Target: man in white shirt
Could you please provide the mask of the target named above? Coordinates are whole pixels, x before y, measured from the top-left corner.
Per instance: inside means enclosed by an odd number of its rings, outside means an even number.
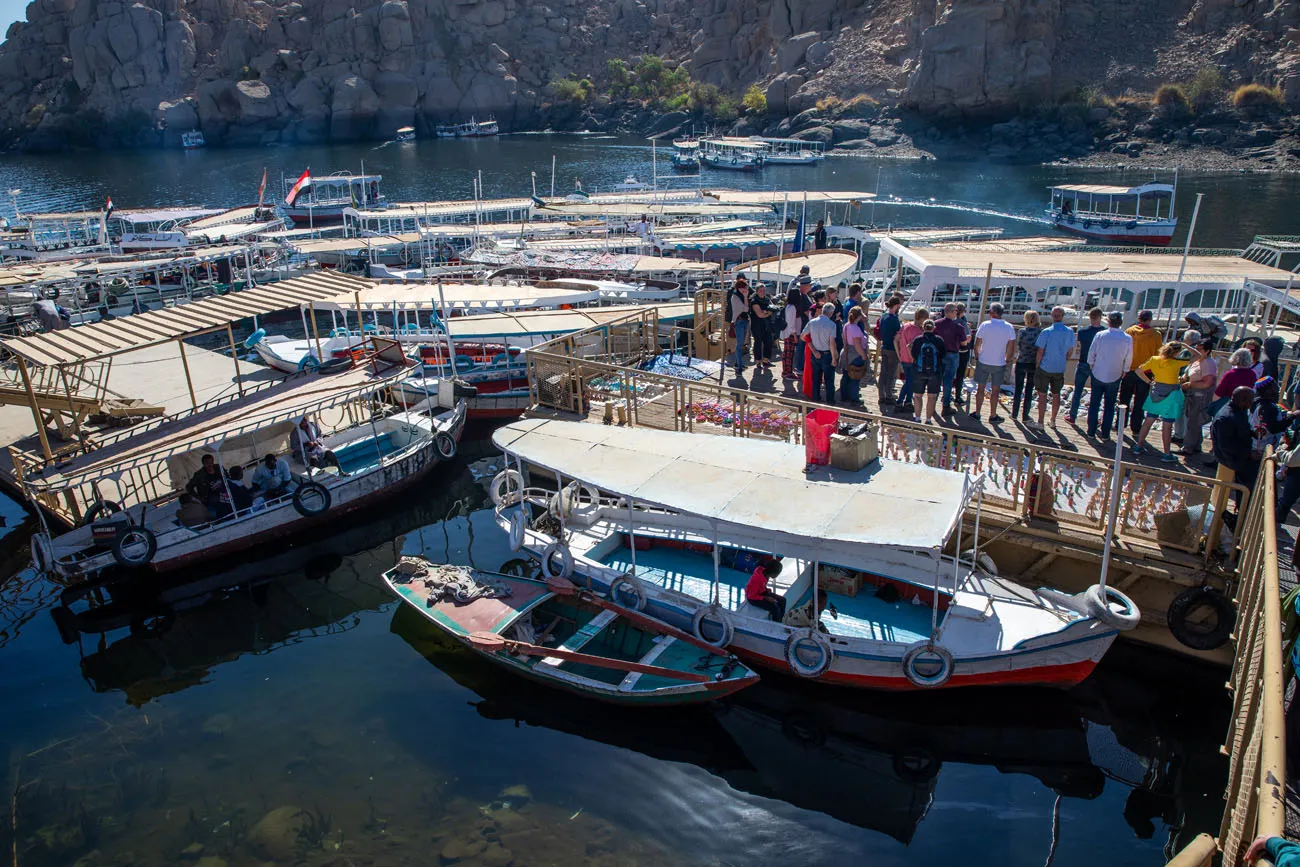
[[[976,332],[974,351],[977,359],[974,380],[977,400],[971,417],[979,419],[985,393],[982,386],[987,382],[990,392],[990,423],[997,424],[1003,420],[997,413],[1001,389],[1007,367],[1016,350],[1015,329],[1003,319],[1004,309],[1000,303],[992,303],[989,308],[989,319],[980,324]]]
[[[1088,437],[1096,437],[1099,413],[1104,405],[1101,422],[1101,440],[1108,440],[1115,413],[1116,404],[1122,379],[1131,366],[1133,351],[1133,339],[1122,330],[1123,316],[1118,312],[1111,312],[1108,317],[1106,330],[1096,335],[1089,349],[1087,360],[1090,370],[1090,398],[1087,433]]]
[[[824,382],[826,391],[825,402],[834,406],[834,372],[838,359],[838,350],[836,344],[837,326],[834,321],[835,305],[826,302],[821,309],[821,314],[810,321],[801,334],[809,339],[812,351],[813,374],[811,399],[815,402],[821,402],[820,389]]]
[[[267,454],[257,467],[251,479],[251,487],[255,493],[267,499],[272,499],[286,494],[292,478],[288,462],[282,458],[278,458],[273,454]]]

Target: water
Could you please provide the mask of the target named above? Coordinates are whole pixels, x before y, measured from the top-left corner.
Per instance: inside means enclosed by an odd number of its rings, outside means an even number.
[[[442,640],[420,617],[391,600],[378,576],[404,553],[494,568],[511,556],[468,461],[489,453],[481,429],[457,462],[399,501],[293,545],[251,552],[221,571],[187,574],[185,589],[138,584],[120,591],[65,645],[54,615],[62,590],[30,572],[20,511],[4,502],[0,582],[0,788],[18,808],[0,826],[0,849],[24,867],[52,865],[470,864],[483,865],[839,865],[961,862],[976,865],[1163,864],[1169,849],[1218,826],[1226,768],[1218,753],[1228,708],[1220,671],[1189,668],[1160,655],[1120,646],[1079,690],[890,696],[829,690],[774,676],[721,706],[649,713],[598,706],[515,680]],[[648,149],[638,141],[517,135],[499,140],[407,145],[5,158],[0,184],[22,188],[24,209],[98,206],[111,193],[118,207],[248,201],[267,165],[271,176],[361,168],[382,172],[392,200],[466,196],[480,167],[487,196],[512,195],[549,188],[553,152],[560,192],[580,177],[588,189],[651,173]],[[1002,225],[1023,235],[1053,181],[1138,182],[1139,173],[830,159],[820,166],[705,178],[720,185],[874,190],[922,202],[969,202],[967,211],[877,204],[877,223]],[[1206,192],[1197,245],[1242,245],[1256,232],[1300,233],[1286,206],[1300,191],[1295,176],[1184,175],[1178,207],[1189,218],[1194,191]]]
[[[189,204],[220,206],[254,202],[264,167],[269,175],[267,201],[283,196],[281,178],[296,179],[305,166],[318,175],[361,168],[384,175],[383,190],[391,202],[472,197],[474,181],[481,170],[485,198],[523,195],[536,191],[550,194],[552,157],[556,157],[555,191],[563,196],[580,180],[587,191],[609,188],[631,173],[646,181],[654,175],[651,148],[644,140],[609,136],[525,135],[476,140],[425,140],[403,144],[329,145],[313,147],[47,155],[0,158],[0,190],[22,189],[19,208],[27,211],[101,207],[110,195],[118,208]],[[703,181],[674,175],[663,147],[657,167],[666,186],[709,186],[880,191],[881,201],[847,212],[852,221],[915,225],[997,225],[1016,235],[1050,232],[1048,225],[1037,222],[1047,198],[1047,186],[1054,183],[1140,183],[1152,178],[1150,171],[1094,170],[1063,167],[874,160],[834,156],[813,167],[778,167],[751,174],[704,169]],[[1242,247],[1257,233],[1300,234],[1300,217],[1290,205],[1300,194],[1300,175],[1182,173],[1177,204],[1181,235],[1189,225],[1197,192],[1206,194],[1194,242],[1201,247]],[[830,216],[843,220],[845,206],[834,206]],[[891,196],[911,202],[905,205],[888,203]],[[11,202],[3,201],[0,210],[8,215]]]

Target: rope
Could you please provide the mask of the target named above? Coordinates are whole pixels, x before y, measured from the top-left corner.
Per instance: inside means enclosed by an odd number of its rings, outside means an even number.
[[[425,587],[431,591],[428,597],[430,605],[440,601],[451,601],[459,605],[467,604],[481,598],[509,598],[512,594],[511,588],[502,582],[476,574],[469,567],[450,565],[436,565],[415,557],[403,557],[398,563],[398,571],[407,576],[409,582],[422,581]]]
[[[1060,808],[1062,796],[1058,793],[1054,802],[1053,811],[1051,843],[1045,864],[1045,867],[1051,867],[1059,841],[1060,821]]]

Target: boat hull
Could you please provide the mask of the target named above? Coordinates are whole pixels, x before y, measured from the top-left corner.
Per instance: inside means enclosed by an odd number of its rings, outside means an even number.
[[[1127,221],[1087,218],[1083,219],[1064,217],[1058,213],[1049,211],[1048,215],[1058,230],[1088,238],[1119,244],[1137,244],[1155,246],[1165,246],[1170,243],[1176,227],[1176,221],[1131,220]]]

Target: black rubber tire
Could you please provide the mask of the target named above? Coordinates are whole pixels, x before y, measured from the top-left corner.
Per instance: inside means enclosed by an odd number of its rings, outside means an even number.
[[[295,489],[292,500],[295,509],[304,517],[314,517],[327,512],[332,504],[332,498],[328,489],[315,482],[307,481],[302,483]],[[323,501],[323,505],[316,508],[309,507],[306,496],[314,494]]]
[[[88,525],[99,519],[122,511],[121,505],[112,500],[98,500],[88,508],[82,522],[83,525]]]
[[[434,438],[434,443],[435,449],[442,460],[450,460],[455,457],[457,450],[457,444],[454,438],[444,431],[436,434]]]
[[[1223,593],[1213,588],[1203,586],[1186,589],[1174,599],[1167,612],[1167,625],[1174,637],[1183,645],[1196,650],[1213,650],[1222,646],[1228,641],[1234,627],[1237,616],[1235,606]],[[1190,616],[1197,608],[1209,608],[1215,618],[1213,626],[1209,628],[1190,622]]]
[[[523,578],[535,578],[540,576],[541,569],[540,564],[530,558],[513,558],[504,562],[497,571],[503,574]]]
[[[151,562],[157,551],[157,539],[154,533],[146,527],[128,526],[120,529],[112,542],[112,554],[116,562],[123,567],[132,568],[141,568]],[[126,548],[127,544],[136,539],[141,540],[145,546],[143,553],[136,555],[128,554]]]

